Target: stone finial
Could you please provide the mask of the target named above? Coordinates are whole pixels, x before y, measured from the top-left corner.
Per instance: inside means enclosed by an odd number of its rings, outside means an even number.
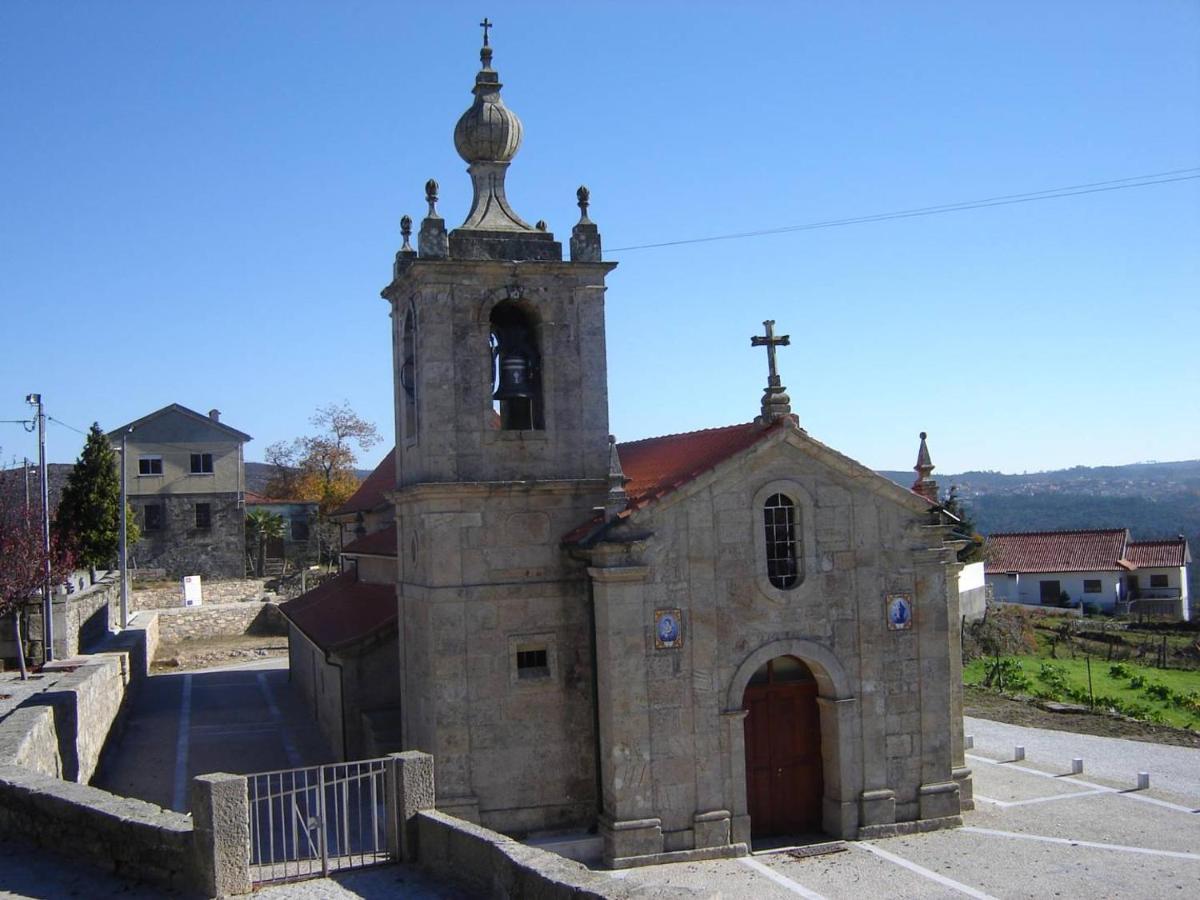
[[[449,242],[444,220],[438,213],[436,207],[439,194],[439,183],[434,179],[429,179],[425,184],[425,198],[428,205],[428,213],[422,223],[418,238],[419,255],[423,258],[445,259],[449,254]]]
[[[581,218],[573,228],[570,243],[570,257],[572,261],[591,262],[601,262],[602,250],[601,239],[597,226],[589,219],[587,213],[590,202],[590,190],[582,185],[576,190],[577,202],[581,212]]]
[[[580,224],[590,223],[590,221],[587,214],[590,200],[590,191],[586,186],[582,185],[576,191],[577,203],[581,212]]]
[[[934,503],[938,503],[938,485],[931,475],[935,467],[932,463],[927,444],[927,432],[920,432],[920,442],[917,460],[914,470],[917,474],[917,478],[911,487],[913,491]]]
[[[415,255],[415,252],[411,245],[410,240],[412,232],[412,220],[410,216],[404,215],[401,219],[401,232],[403,240],[403,244],[400,252],[405,255]]]
[[[751,336],[751,347],[765,346],[767,350],[769,375],[768,380],[761,403],[761,413],[756,421],[761,424],[768,424],[791,415],[790,400],[778,374],[776,360],[776,347],[790,345],[790,335],[775,336],[774,331],[774,320],[764,320],[765,336]]]
[[[610,434],[608,438],[609,444],[609,465],[608,482],[609,486],[605,504],[605,514],[606,520],[611,520],[621,513],[627,506],[627,497],[624,487],[626,479],[624,475],[616,445],[615,436]]]
[[[548,226],[547,222],[543,219],[539,219],[535,224],[535,228],[537,231],[544,232],[548,230]]]

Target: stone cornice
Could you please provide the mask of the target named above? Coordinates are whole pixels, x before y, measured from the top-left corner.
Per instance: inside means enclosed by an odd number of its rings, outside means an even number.
[[[568,495],[601,492],[607,488],[607,482],[603,479],[547,479],[549,480],[464,482],[424,482],[404,486],[385,495],[396,505],[434,499],[463,498],[477,498],[495,496],[498,492],[513,495],[535,492],[545,494]]]

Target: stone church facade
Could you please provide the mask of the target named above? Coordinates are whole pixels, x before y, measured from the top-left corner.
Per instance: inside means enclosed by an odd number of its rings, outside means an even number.
[[[472,104],[454,131],[474,186],[474,204],[463,226],[448,232],[437,210],[437,184],[426,184],[427,211],[413,249],[409,219],[389,286],[395,369],[396,451],[394,457],[398,673],[403,746],[435,755],[439,809],[511,834],[595,827],[609,865],[745,853],[752,839],[777,834],[868,835],[957,824],[970,799],[970,776],[963,759],[957,590],[952,520],[938,508],[924,441],[915,490],[905,490],[813,439],[799,424],[773,365],[778,339],[767,326],[771,373],[759,416],[751,423],[623,444],[609,438],[604,305],[608,272],[584,188],[567,253],[542,222],[531,226],[514,212],[505,194],[505,172],[521,144],[521,123],[504,105],[486,36]]]

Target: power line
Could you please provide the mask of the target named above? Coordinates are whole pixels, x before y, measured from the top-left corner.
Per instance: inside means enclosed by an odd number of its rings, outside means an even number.
[[[998,196],[973,200],[862,216],[837,219],[751,231],[626,246],[612,249],[612,253],[771,235],[915,217],[1045,200],[1191,180],[1200,178],[1200,166],[1106,181],[1067,186],[1046,190]]]
[[[60,425],[65,428],[70,428],[70,430],[77,434],[83,434],[84,437],[88,437],[88,432],[78,430],[78,428],[71,425],[67,425],[66,422],[59,419],[55,419],[53,415],[45,416],[56,425]]]

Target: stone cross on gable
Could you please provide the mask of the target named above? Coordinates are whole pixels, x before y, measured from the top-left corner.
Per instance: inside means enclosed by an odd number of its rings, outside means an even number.
[[[765,336],[751,336],[751,347],[767,346],[769,373],[769,379],[768,384],[772,387],[779,387],[781,383],[777,370],[775,347],[790,345],[790,335],[785,335],[777,337],[774,334],[774,320],[764,320]]]
[[[488,35],[489,29],[494,26],[486,16],[480,24],[484,31],[483,42],[484,47],[489,46]]]

